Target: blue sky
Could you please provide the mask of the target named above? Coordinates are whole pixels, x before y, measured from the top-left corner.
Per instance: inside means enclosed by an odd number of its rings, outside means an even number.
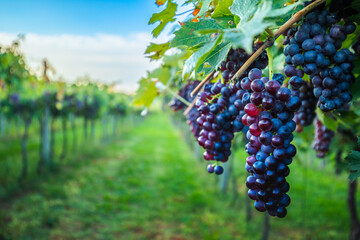
[[[42,34],[83,34],[90,35],[98,33],[117,34],[128,34],[132,32],[146,31],[150,32],[153,27],[147,25],[148,21],[153,13],[159,11],[159,9],[152,0],[130,0],[126,1],[122,0],[41,0],[9,0],[2,1],[0,11],[0,30],[8,32],[30,32]]]
[[[169,33],[174,25],[168,24],[163,33],[156,39],[152,39],[151,32],[158,24],[148,25],[149,20],[153,13],[162,11],[163,7],[157,7],[154,0],[130,0],[126,1],[104,0],[7,0],[1,2],[0,13],[0,45],[8,45],[16,38],[19,33],[25,34],[25,39],[20,46],[31,69],[40,74],[42,59],[46,58],[57,72],[53,79],[61,78],[67,81],[73,81],[79,76],[88,75],[92,78],[105,82],[122,81],[121,88],[127,91],[135,91],[140,78],[146,76],[146,72],[159,66],[161,62],[150,62],[143,54],[150,42],[163,43],[171,37]],[[192,6],[179,8],[185,0],[172,0],[179,3],[178,13],[192,8]],[[187,15],[181,15],[177,20],[182,21]],[[178,24],[176,20],[173,24]]]

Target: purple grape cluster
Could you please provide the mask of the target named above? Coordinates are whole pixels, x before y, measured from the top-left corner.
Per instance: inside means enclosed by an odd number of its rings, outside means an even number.
[[[231,154],[231,142],[234,137],[234,132],[241,131],[244,127],[238,114],[244,114],[243,111],[242,96],[245,91],[240,89],[240,83],[234,84],[228,84],[222,83],[221,80],[213,84],[209,83],[205,84],[204,91],[198,94],[198,99],[195,104],[201,116],[196,120],[201,129],[198,141],[199,145],[205,149],[204,156],[205,160],[215,160],[215,164],[209,164],[207,169],[210,174],[214,172],[219,175],[223,173],[223,168],[219,164],[219,162],[226,162]]]
[[[318,101],[318,105],[321,110],[325,112],[340,108],[352,99],[350,92],[350,85],[354,80],[354,75],[352,75],[354,55],[347,49],[340,49],[347,35],[353,33],[357,26],[352,22],[346,22],[341,26],[340,19],[336,14],[323,9],[317,9],[312,12],[308,13],[300,26],[288,30],[286,39],[284,43],[286,46],[284,50],[286,65],[284,69],[285,75],[289,77],[296,76],[302,77],[305,73],[309,75],[314,88],[313,92]]]
[[[316,156],[319,158],[324,158],[326,154],[329,150],[331,142],[335,134],[335,132],[327,128],[322,123],[319,119],[316,119],[315,124],[315,134],[314,138],[313,147],[316,152]]]
[[[296,148],[291,143],[296,124],[293,120],[294,114],[301,106],[301,99],[297,96],[293,96],[291,90],[281,86],[285,76],[276,73],[271,81],[267,78],[262,78],[262,72],[258,69],[252,69],[249,73],[249,77],[242,80],[242,83],[250,81],[250,102],[246,103],[244,109],[245,113],[242,118],[243,124],[250,127],[246,135],[249,142],[245,148],[246,152],[250,155],[246,160],[246,170],[251,174],[246,181],[246,185],[249,189],[248,194],[251,199],[255,200],[255,208],[259,211],[263,212],[267,211],[272,216],[285,217],[287,213],[286,207],[290,204],[290,198],[287,193],[289,190],[289,185],[285,179],[290,173],[289,165],[296,153]],[[293,91],[298,91],[303,83],[302,78],[293,78],[290,82]]]
[[[9,102],[14,105],[18,105],[20,101],[20,98],[18,93],[13,93],[11,94],[10,94],[9,98]]]
[[[293,90],[292,88],[292,94],[299,97],[301,101],[301,105],[299,109],[295,114],[294,118],[293,119],[297,125],[296,130],[298,132],[302,132],[304,126],[308,126],[312,124],[316,116],[315,110],[316,108],[317,99],[315,97],[313,93],[313,87],[311,83],[309,82],[304,82],[302,86],[301,86],[299,90]],[[297,76],[290,78],[290,82],[296,80]]]
[[[193,97],[191,96],[191,92],[197,87],[200,82],[199,80],[193,80],[195,81],[190,81],[183,86],[182,87],[177,94],[189,102],[192,102],[195,97]],[[184,103],[177,98],[175,96],[170,103],[170,107],[175,111],[183,110],[186,106],[185,103]]]
[[[187,123],[190,127],[190,129],[192,133],[196,139],[200,136],[200,132],[201,130],[198,124],[197,123],[197,118],[199,117],[199,113],[196,108],[197,107],[193,107],[186,116],[187,119]]]
[[[199,114],[196,108],[197,107],[193,107],[186,116],[188,125],[190,126],[191,131],[197,140],[198,136],[199,138],[200,129],[196,121],[199,116]],[[201,81],[196,80],[194,81],[190,81],[186,84],[179,90],[178,95],[180,96],[189,102],[192,102],[195,97],[191,97],[191,92],[197,87],[200,82]],[[183,110],[186,106],[185,103],[181,102],[178,98],[174,97],[170,103],[170,107],[175,111]]]
[[[238,49],[230,49],[226,61],[223,61],[220,68],[222,72],[222,76],[225,81],[229,81],[236,73],[246,61],[250,58],[251,54],[247,54],[245,50],[240,48]],[[265,51],[261,53],[261,55],[250,65],[249,69],[255,68],[264,69],[268,64],[268,57],[266,51]],[[263,42],[259,41],[253,45],[253,53],[257,50],[262,46]],[[248,73],[248,71],[245,71],[240,78],[245,77]]]

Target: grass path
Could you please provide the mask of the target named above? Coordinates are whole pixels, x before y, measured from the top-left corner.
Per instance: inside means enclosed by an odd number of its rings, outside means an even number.
[[[2,211],[3,220],[0,232],[5,238],[14,239],[177,239],[217,238],[219,228],[225,223],[227,219],[218,219],[209,206],[219,205],[216,201],[216,188],[210,187],[215,183],[213,178],[208,182],[207,174],[199,167],[193,165],[200,165],[194,158],[166,117],[158,115],[149,118],[137,128],[123,136],[116,145],[110,146],[105,157],[92,160],[77,169],[65,169],[64,172],[42,184],[39,191],[15,200],[11,205],[11,211]],[[86,158],[78,161],[88,161]],[[236,232],[227,234],[239,234]]]
[[[139,126],[127,132],[115,143],[93,149],[92,154],[84,155],[76,168],[63,167],[59,175],[49,178],[39,186],[39,190],[16,199],[0,210],[0,239],[170,239],[174,240],[187,239],[258,239],[261,234],[263,214],[253,212],[253,219],[250,225],[245,222],[244,209],[244,170],[239,177],[239,186],[240,196],[236,207],[229,207],[231,195],[224,196],[219,193],[215,176],[211,176],[204,170],[206,164],[195,159],[185,142],[181,139],[180,134],[171,124],[168,118],[162,114],[154,114],[145,119]],[[321,194],[317,200],[323,209],[307,204],[309,208],[307,227],[315,232],[310,239],[341,239],[346,236],[348,225],[342,222],[347,216],[345,212],[335,217],[335,222],[331,218],[336,212],[333,205],[339,200],[331,195],[325,202],[328,191],[320,189],[309,194]],[[287,221],[272,219],[274,230],[271,235],[271,239],[304,239],[301,215],[304,210],[301,201],[295,201]],[[301,166],[292,175],[294,199],[302,197]],[[330,190],[334,194],[341,188],[339,199],[343,198],[345,193],[340,180],[328,179],[337,190]],[[236,168],[243,170],[243,161],[236,160]],[[308,179],[318,187],[325,182],[316,183],[316,176]],[[309,170],[308,175],[312,176],[314,170]],[[347,207],[343,203],[340,207]],[[339,233],[339,228],[344,230]]]

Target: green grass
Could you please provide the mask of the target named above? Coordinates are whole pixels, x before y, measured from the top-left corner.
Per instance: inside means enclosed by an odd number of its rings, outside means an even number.
[[[245,154],[240,150],[236,152],[234,171],[237,178],[239,195],[235,205],[231,205],[233,198],[232,193],[220,194],[218,187],[218,177],[206,173],[206,161],[198,161],[182,137],[186,131],[185,127],[179,130],[174,127],[166,115],[160,113],[151,115],[137,127],[124,131],[116,141],[106,144],[93,144],[85,152],[74,157],[71,164],[62,165],[58,173],[44,177],[37,188],[0,205],[0,239],[137,239],[260,239],[264,213],[259,213],[251,207],[253,219],[247,223],[245,214],[246,188],[243,183],[246,176],[244,168]],[[270,239],[348,239],[349,225],[346,201],[347,184],[345,175],[335,176],[330,168],[321,170],[304,166],[304,162],[309,162],[308,155],[299,155],[292,165],[289,180],[291,187],[290,194],[293,200],[288,210],[288,216],[284,219],[271,218],[271,230]]]
[[[8,130],[9,133],[0,140],[0,199],[8,196],[22,190],[18,180],[20,175],[22,166],[21,147],[21,135],[24,127],[21,121],[18,122],[18,137],[14,129],[15,125],[14,122],[8,122]],[[76,158],[78,154],[86,153],[89,147],[90,148],[105,135],[101,132],[104,130],[101,121],[97,120],[95,126],[94,140],[90,134],[90,122],[88,129],[88,139],[85,139],[82,119],[77,119],[75,132],[73,133],[69,122],[68,124],[67,137],[68,138],[67,151],[67,157],[63,160],[61,164],[70,162],[74,162],[74,158]],[[27,143],[28,163],[29,167],[28,172],[27,185],[31,185],[33,180],[37,180],[37,174],[36,170],[40,157],[39,155],[40,141],[38,121],[35,118],[30,127],[29,135]],[[55,139],[54,158],[53,163],[56,165],[60,163],[60,156],[62,152],[63,142],[63,133],[61,127],[61,122],[60,119],[55,122]],[[108,135],[113,130],[110,121],[107,126]],[[73,134],[76,134],[76,145],[73,141]],[[131,121],[130,116],[123,121],[129,122]],[[107,140],[111,140],[111,136],[110,134]],[[118,124],[120,128],[120,120]],[[123,129],[119,128],[119,132]]]

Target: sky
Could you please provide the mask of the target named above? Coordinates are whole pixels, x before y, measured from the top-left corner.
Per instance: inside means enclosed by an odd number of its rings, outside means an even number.
[[[146,71],[159,66],[160,62],[150,62],[143,54],[147,45],[151,42],[161,43],[171,38],[170,33],[177,21],[171,25],[167,26],[164,32],[156,39],[152,39],[151,32],[158,24],[148,25],[149,20],[153,13],[162,11],[164,7],[157,7],[154,0],[69,0],[10,0],[1,2],[0,15],[0,45],[9,44],[20,34],[25,34],[25,39],[21,44],[21,48],[25,55],[28,65],[35,71],[40,72],[42,59],[46,58],[56,70],[55,78],[61,77],[68,81],[73,81],[80,76],[88,75],[93,79],[97,79],[104,82],[120,82],[120,87],[125,91],[135,91],[137,87],[137,81],[146,75]],[[191,5],[180,7],[185,0],[175,0],[179,5],[177,14],[192,9]],[[187,15],[179,15],[178,20],[182,21]]]

